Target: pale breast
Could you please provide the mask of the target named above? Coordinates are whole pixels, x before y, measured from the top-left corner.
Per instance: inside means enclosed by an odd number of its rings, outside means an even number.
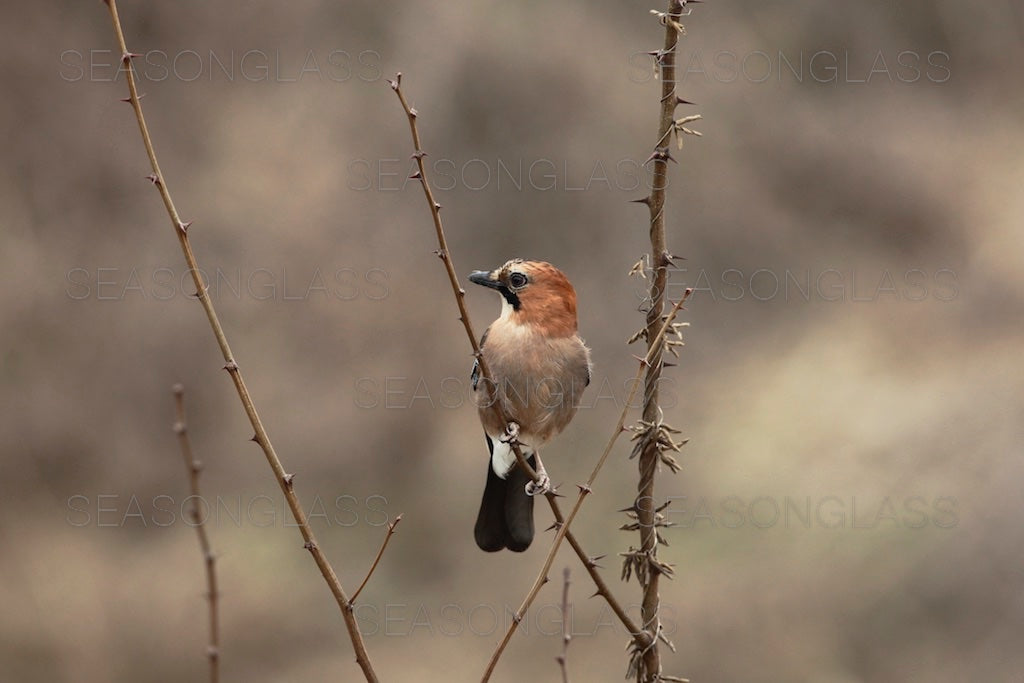
[[[521,326],[499,320],[493,323],[482,351],[495,381],[485,387],[482,378],[474,395],[486,431],[493,436],[502,434],[504,426],[486,409],[489,395],[500,400],[507,415],[520,426],[520,440],[536,448],[564,429],[576,412],[589,379],[590,369],[589,351],[577,335],[552,339],[530,332],[528,326]]]

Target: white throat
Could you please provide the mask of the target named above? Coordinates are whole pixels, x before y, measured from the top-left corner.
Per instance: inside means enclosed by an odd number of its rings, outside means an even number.
[[[503,296],[501,296],[502,307],[500,315],[500,319],[504,319],[506,320],[510,318],[515,310],[510,302]]]

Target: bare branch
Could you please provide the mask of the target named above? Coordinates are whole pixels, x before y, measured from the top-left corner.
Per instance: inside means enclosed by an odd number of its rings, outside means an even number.
[[[106,0],[110,13],[128,85],[130,103],[134,111],[152,171],[148,177],[160,194],[178,240],[196,288],[196,296],[203,308],[225,361],[224,369],[228,371],[254,432],[252,439],[260,446],[278,482],[304,540],[304,547],[308,549],[330,589],[340,609],[354,649],[357,662],[368,682],[375,683],[378,679],[373,669],[348,598],[333,568],[320,548],[309,524],[307,516],[295,493],[291,476],[284,470],[252,400],[215,309],[189,241],[188,229],[191,223],[182,221],[169,192],[166,181],[160,169],[141,106],[132,61],[135,56],[128,51],[118,14],[116,0]]]
[[[354,605],[357,598],[360,593],[366,585],[379,563],[382,557],[390,539],[395,532],[395,529],[403,517],[400,513],[392,522],[388,523],[385,537],[379,550],[367,574],[362,582],[353,594],[349,603]]]
[[[555,658],[559,664],[563,683],[569,683],[569,679],[567,662],[568,648],[571,638],[569,612],[570,569],[565,567],[563,573],[563,588],[561,614],[562,614],[562,652]]]
[[[204,519],[200,516],[198,502],[201,498],[200,494],[199,479],[203,464],[194,458],[188,434],[186,416],[184,406],[184,387],[177,383],[172,389],[175,401],[176,419],[173,428],[178,438],[181,452],[189,475],[190,495],[193,505],[190,512],[197,535],[204,563],[207,583],[207,595],[209,618],[209,644],[207,650],[207,656],[209,663],[209,675],[211,683],[217,683],[219,679],[219,624],[218,601],[219,595],[217,577],[215,569],[216,558],[212,551],[206,530]]]

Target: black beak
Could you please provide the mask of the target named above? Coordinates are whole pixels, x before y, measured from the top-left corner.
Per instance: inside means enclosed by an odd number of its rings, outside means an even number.
[[[473,283],[497,290],[502,296],[512,307],[516,311],[520,310],[521,303],[517,294],[509,289],[507,285],[496,278],[494,274],[501,271],[473,271],[468,278]]]
[[[493,278],[492,272],[484,271],[473,271],[468,278],[473,283],[494,289],[503,289],[504,285],[499,281]]]

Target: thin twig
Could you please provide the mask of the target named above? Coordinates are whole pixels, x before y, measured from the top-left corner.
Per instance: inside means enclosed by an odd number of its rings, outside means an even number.
[[[459,319],[464,328],[473,351],[474,357],[478,360],[484,386],[494,386],[486,359],[482,353],[465,305],[465,290],[461,287],[449,253],[440,215],[441,205],[436,201],[426,173],[424,159],[426,152],[422,149],[417,123],[418,113],[408,103],[401,89],[401,73],[388,83],[396,93],[407,116],[414,146],[413,158],[417,161],[418,170],[413,174],[412,179],[419,179],[431,211],[439,248],[434,253],[443,261],[460,314]],[[600,595],[610,606],[640,648],[649,645],[649,637],[627,614],[598,572],[597,558],[588,555],[569,529],[554,493],[550,491],[546,496],[558,527],[565,531],[565,536],[580,559],[597,588],[595,595]],[[527,463],[518,445],[512,441],[512,448],[518,464],[535,482],[538,478],[536,471]],[[509,421],[499,401],[487,401],[490,408],[506,425]],[[490,675],[495,659],[485,677]],[[622,431],[620,426],[613,439]]]
[[[349,600],[333,568],[322,551],[309,524],[307,516],[295,493],[293,485],[294,475],[287,473],[278,457],[252,400],[216,312],[188,238],[188,230],[191,223],[182,221],[169,192],[166,181],[160,169],[141,106],[132,61],[137,55],[128,51],[117,10],[116,0],[106,0],[121,54],[121,62],[127,77],[129,96],[128,100],[134,111],[152,171],[148,178],[156,187],[164,203],[196,288],[196,296],[203,308],[225,361],[224,369],[229,373],[254,432],[252,439],[261,447],[288,504],[304,541],[304,547],[309,551],[328,585],[340,609],[353,646],[357,662],[369,683],[376,683],[378,679],[371,664]]]
[[[350,604],[354,605],[357,598],[360,593],[366,585],[377,567],[392,536],[395,532],[395,529],[403,517],[400,513],[393,521],[387,524],[387,529],[386,534],[375,558],[365,577],[362,582],[350,598]]]
[[[569,567],[565,567],[563,573],[563,587],[561,612],[562,616],[562,651],[556,658],[560,668],[563,683],[569,683],[569,679],[567,662],[568,648],[571,638],[571,634],[569,612],[569,599],[570,577],[571,573]]]
[[[211,683],[217,683],[219,679],[219,632],[218,603],[219,593],[215,567],[216,557],[212,551],[204,521],[199,512],[200,489],[199,482],[202,463],[194,458],[188,434],[186,416],[184,405],[184,387],[177,383],[172,389],[175,401],[176,419],[173,428],[178,438],[181,452],[189,475],[190,495],[193,505],[190,512],[204,561],[207,584],[207,594],[209,621],[209,644],[207,650],[209,665],[209,674]]]

